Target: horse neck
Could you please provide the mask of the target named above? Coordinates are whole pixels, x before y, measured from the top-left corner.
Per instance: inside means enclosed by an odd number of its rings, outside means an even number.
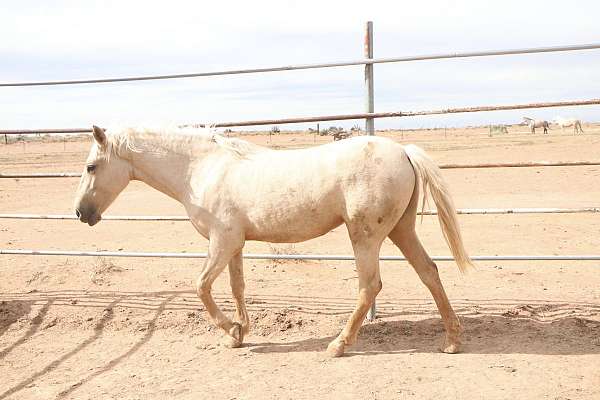
[[[144,182],[155,189],[181,202],[187,184],[186,179],[188,175],[187,171],[189,166],[189,161],[180,157],[166,156],[160,156],[150,153],[132,153],[129,159],[132,167],[132,179]]]
[[[124,158],[129,159],[132,169],[132,179],[142,181],[157,190],[182,203],[185,201],[190,185],[190,178],[191,164],[204,156],[211,151],[212,145],[204,145],[196,146],[187,138],[181,138],[173,137],[169,143],[161,142],[156,146],[158,136],[153,135],[132,137],[128,146],[123,150]]]

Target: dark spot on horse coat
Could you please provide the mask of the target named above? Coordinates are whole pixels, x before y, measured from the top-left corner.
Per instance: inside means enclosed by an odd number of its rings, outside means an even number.
[[[377,222],[379,224],[381,224],[383,221],[383,217],[379,216],[381,217],[378,217]]]

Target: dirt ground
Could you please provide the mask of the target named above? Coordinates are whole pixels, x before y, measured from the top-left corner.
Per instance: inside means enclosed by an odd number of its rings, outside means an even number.
[[[354,307],[357,285],[353,262],[301,262],[245,261],[247,302],[253,327],[242,349],[225,348],[221,335],[208,321],[193,286],[203,260],[0,255],[0,399],[363,399],[600,399],[600,261],[563,261],[477,262],[478,268],[463,276],[452,262],[438,262],[446,290],[464,325],[464,350],[453,356],[437,351],[444,332],[433,299],[406,262],[382,262],[383,289],[378,298],[378,318],[362,327],[358,343],[341,359],[329,359],[324,352],[329,341],[339,332]],[[444,170],[458,208],[509,207],[583,207],[600,205],[600,166],[580,167],[511,168]],[[206,250],[207,242],[186,222],[130,222],[104,221],[92,228],[75,221],[0,219],[0,248],[195,252]],[[585,134],[575,136],[553,129],[549,135],[529,135],[524,128],[511,128],[509,134],[488,137],[486,129],[455,129],[443,131],[378,132],[395,140],[422,145],[438,163],[501,162],[539,160],[600,160],[600,126],[584,126]],[[600,254],[600,214],[460,215],[467,250],[473,255],[540,254]],[[0,184],[0,213],[70,214],[78,178],[59,179],[1,179]],[[81,171],[90,140],[77,141],[0,144],[0,173]],[[140,183],[132,183],[110,208],[106,215],[184,215],[181,205]],[[350,244],[343,226],[320,238],[291,246],[248,242],[244,252],[278,252],[350,254]],[[251,141],[281,148],[309,146],[333,140],[304,133],[245,136]],[[417,229],[430,255],[449,255],[435,217],[428,216]],[[231,314],[233,307],[226,271],[216,282],[214,293],[219,305]],[[387,241],[382,250],[383,255],[399,255],[399,251]]]

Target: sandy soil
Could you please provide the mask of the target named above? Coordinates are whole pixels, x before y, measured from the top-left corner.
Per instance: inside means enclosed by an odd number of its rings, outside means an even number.
[[[439,262],[442,281],[465,327],[463,352],[454,356],[437,352],[444,333],[434,302],[409,265],[400,261],[382,263],[383,290],[378,298],[378,319],[362,327],[358,343],[342,359],[328,359],[324,353],[327,343],[339,332],[354,306],[357,282],[352,262],[276,262],[245,260],[247,301],[253,326],[243,348],[226,349],[220,333],[211,326],[192,288],[203,260],[186,260],[20,256],[1,255],[0,264],[0,399],[25,399],[407,399],[450,398],[473,399],[600,399],[600,262],[478,262],[478,269],[462,277],[453,263]],[[600,167],[545,168],[444,170],[458,207],[569,207],[600,206]],[[0,249],[71,249],[145,251],[205,251],[207,244],[187,222],[103,222],[93,228],[75,221],[0,220]],[[600,160],[600,126],[585,126],[586,134],[574,136],[553,129],[550,135],[530,135],[513,128],[510,134],[488,137],[485,129],[379,133],[397,140],[422,145],[439,163],[546,160]],[[541,215],[460,216],[467,247],[472,255],[503,254],[599,254],[600,214],[545,214]],[[78,179],[3,179],[0,183],[0,213],[68,214]],[[44,143],[34,142],[0,145],[0,172],[80,171],[89,146],[89,141]],[[133,182],[111,207],[108,215],[183,215],[181,205],[143,185]],[[350,253],[350,246],[343,226],[323,237],[291,246],[248,242],[245,252]],[[248,135],[250,141],[283,148],[308,146],[332,140],[300,133],[274,136]],[[448,255],[435,217],[425,217],[418,230],[431,255]],[[214,292],[220,306],[229,312],[233,310],[226,273],[217,280]],[[381,254],[394,255],[400,252],[386,241]]]

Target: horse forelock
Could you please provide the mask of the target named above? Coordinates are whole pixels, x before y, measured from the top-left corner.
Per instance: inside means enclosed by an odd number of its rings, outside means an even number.
[[[139,150],[134,148],[130,133],[131,133],[131,129],[110,129],[106,131],[107,143],[106,147],[104,150],[106,156],[109,161],[112,156],[123,158],[126,151],[140,152]]]

